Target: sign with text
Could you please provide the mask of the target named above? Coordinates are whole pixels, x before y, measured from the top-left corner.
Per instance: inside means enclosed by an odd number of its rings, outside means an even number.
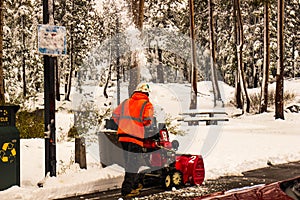
[[[66,28],[62,26],[46,25],[38,25],[38,49],[39,53],[49,55],[66,55],[67,50],[66,49]]]
[[[4,109],[1,109],[0,107],[0,126],[8,126],[9,124],[10,118],[10,114],[9,116],[8,110]]]

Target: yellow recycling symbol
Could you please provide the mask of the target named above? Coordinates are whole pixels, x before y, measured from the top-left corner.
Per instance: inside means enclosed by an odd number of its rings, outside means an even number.
[[[0,151],[0,158],[4,163],[8,162],[10,163],[14,162],[15,158],[17,153],[14,147],[14,143],[10,142],[6,142],[8,143],[4,143],[1,150]]]

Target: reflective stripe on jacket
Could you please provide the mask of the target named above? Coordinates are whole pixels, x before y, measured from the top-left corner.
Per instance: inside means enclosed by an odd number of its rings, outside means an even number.
[[[119,137],[119,142],[130,142],[135,143],[143,147],[144,135],[145,131],[144,130],[144,126],[150,125],[153,117],[153,107],[149,100],[148,96],[144,93],[140,92],[134,92],[132,96],[128,99],[121,103],[114,111],[112,117],[118,125],[118,129],[117,133]]]

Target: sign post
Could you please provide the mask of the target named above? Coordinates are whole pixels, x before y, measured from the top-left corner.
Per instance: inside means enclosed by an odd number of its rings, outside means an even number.
[[[39,53],[44,55],[44,118],[45,140],[45,177],[49,172],[51,176],[56,176],[56,144],[55,121],[55,65],[54,67],[56,56],[66,54],[66,31],[65,27],[50,25],[48,24],[53,24],[53,0],[43,0],[43,25],[38,25],[38,49]]]

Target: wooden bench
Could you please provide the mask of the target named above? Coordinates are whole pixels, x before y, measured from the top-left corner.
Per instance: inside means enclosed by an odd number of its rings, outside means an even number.
[[[184,122],[188,122],[188,125],[197,125],[200,123],[198,122],[205,121],[206,123],[206,125],[217,125],[217,122],[220,121],[229,121],[229,119],[227,118],[217,118],[213,117],[215,118],[205,117],[187,117],[189,118],[184,118],[183,120]]]
[[[226,117],[217,117],[214,115],[228,115],[225,111],[219,110],[190,110],[186,112],[180,113],[180,115],[185,116],[190,116],[188,117],[184,117],[178,121],[181,121],[188,122],[188,125],[197,125],[200,123],[198,122],[205,121],[206,123],[206,125],[217,125],[218,123],[218,121],[228,121],[230,120]]]

